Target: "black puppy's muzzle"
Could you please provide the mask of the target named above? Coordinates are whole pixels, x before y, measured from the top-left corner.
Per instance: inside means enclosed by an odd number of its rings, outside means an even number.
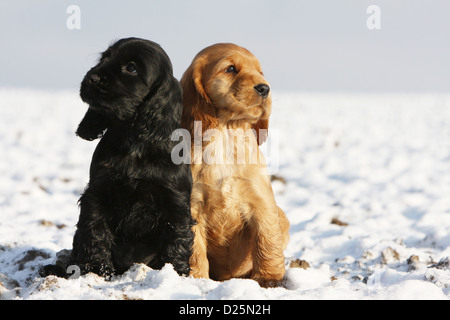
[[[107,78],[105,75],[101,75],[97,73],[91,73],[86,76],[89,83],[89,84],[94,85],[99,85],[101,86],[105,84],[107,80]]]
[[[90,71],[86,75],[82,83],[82,88],[86,89],[84,90],[86,94],[107,94],[108,92],[108,80],[107,76],[99,73]]]
[[[101,80],[101,77],[96,74],[90,74],[87,78],[87,79],[90,85],[91,84],[99,84]]]

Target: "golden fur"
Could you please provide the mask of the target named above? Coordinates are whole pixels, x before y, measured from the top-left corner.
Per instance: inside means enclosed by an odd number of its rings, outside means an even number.
[[[191,166],[194,184],[191,199],[191,212],[197,224],[194,228],[195,235],[193,253],[191,260],[191,274],[195,277],[211,278],[217,280],[224,280],[236,277],[246,277],[254,279],[264,286],[278,285],[285,273],[284,256],[283,252],[287,245],[289,237],[289,223],[284,213],[276,204],[264,158],[258,146],[266,140],[271,108],[271,95],[263,96],[256,91],[255,86],[262,84],[268,85],[263,75],[259,61],[248,50],[233,44],[216,44],[199,52],[181,79],[184,106],[182,126],[190,131],[192,140],[192,155]],[[201,128],[195,125],[194,121],[201,121]],[[256,134],[250,129],[256,129]]]

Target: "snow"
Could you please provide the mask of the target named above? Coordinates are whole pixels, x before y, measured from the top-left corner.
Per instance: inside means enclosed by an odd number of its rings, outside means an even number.
[[[87,182],[90,160],[96,143],[83,141],[75,136],[74,132],[86,109],[75,91],[49,92],[3,88],[0,92],[0,146],[2,151],[0,165],[0,299],[323,299],[450,299],[450,267],[448,261],[450,254],[450,94],[407,94],[273,93],[273,113],[270,126],[279,138],[275,143],[279,164],[274,173],[273,187],[278,204],[286,213],[291,223],[289,245],[285,252],[287,269],[284,286],[276,288],[263,289],[252,279],[236,279],[222,282],[178,276],[170,264],[159,270],[153,270],[143,265],[135,265],[128,272],[109,281],[92,274],[68,280],[52,277],[43,278],[38,275],[39,267],[54,261],[57,252],[71,247],[78,215],[77,201]],[[290,267],[291,261],[303,259],[310,265],[308,269]]]

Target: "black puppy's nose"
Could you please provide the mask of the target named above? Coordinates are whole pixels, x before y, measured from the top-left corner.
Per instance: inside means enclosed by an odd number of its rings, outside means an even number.
[[[264,84],[259,84],[254,87],[254,88],[256,92],[264,98],[267,98],[269,94],[270,90],[270,87],[268,85]]]
[[[99,75],[95,74],[90,74],[88,78],[89,82],[93,84],[97,84],[101,81],[101,77]]]

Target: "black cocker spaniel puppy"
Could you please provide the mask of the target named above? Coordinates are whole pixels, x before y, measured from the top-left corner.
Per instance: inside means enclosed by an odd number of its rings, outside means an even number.
[[[165,263],[171,263],[179,274],[188,275],[193,238],[192,228],[193,222],[190,212],[190,199],[192,180],[189,164],[176,165],[172,162],[171,153],[175,143],[171,139],[172,132],[180,126],[182,107],[182,92],[178,81],[174,78],[170,59],[158,44],[144,39],[129,38],[119,40],[103,53],[99,63],[87,73],[81,85],[80,96],[90,106],[78,128],[77,135],[86,140],[101,139],[92,157],[89,183],[79,201],[80,214],[74,238],[70,264],[79,266],[82,274],[93,272],[106,277],[124,272],[134,263],[143,263],[154,269],[160,269]],[[47,265],[40,274],[55,273],[55,269]]]

